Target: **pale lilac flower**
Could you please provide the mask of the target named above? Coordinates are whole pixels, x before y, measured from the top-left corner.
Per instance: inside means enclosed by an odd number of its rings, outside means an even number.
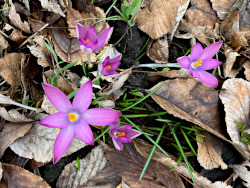
[[[224,41],[220,41],[215,43],[208,46],[204,49],[203,48],[200,43],[196,43],[191,52],[190,59],[188,56],[184,56],[179,58],[177,58],[177,62],[184,68],[189,70],[191,75],[195,78],[197,78],[202,82],[212,87],[217,87],[218,83],[218,81],[216,77],[209,73],[204,70],[208,70],[213,69],[216,67],[221,65],[222,64],[219,60],[212,59],[220,48],[223,42]]]
[[[122,150],[123,148],[124,147],[122,143],[131,143],[131,139],[132,139],[141,135],[142,133],[133,129],[132,130],[132,125],[128,125],[120,126],[119,118],[116,119],[116,120],[109,125],[110,133],[111,136],[115,147],[118,150]]]
[[[121,63],[119,62],[121,58],[122,55],[120,54],[118,55],[117,55],[111,59],[110,58],[109,56],[106,57],[104,61],[98,64],[98,68],[100,73],[105,76],[112,77],[116,77],[120,75],[119,73],[114,70],[117,69]]]
[[[76,23],[76,29],[77,35],[79,40],[80,48],[85,54],[90,54],[99,50],[102,49],[102,48],[109,39],[110,38],[113,31],[113,27],[106,29],[102,30],[97,36],[97,34],[93,26],[91,26],[87,29],[82,25],[78,23]]]
[[[59,89],[55,87],[45,83],[42,84],[45,94],[49,100],[60,112],[52,114],[46,117],[39,122],[39,124],[52,128],[61,128],[61,129],[55,141],[53,151],[53,163],[56,163],[64,154],[71,144],[75,135],[82,141],[90,145],[94,145],[94,139],[93,134],[90,128],[89,124],[97,126],[104,126],[109,124],[119,117],[121,114],[121,112],[112,109],[100,108],[96,108],[88,109],[91,103],[92,99],[92,91],[93,93],[92,81],[90,80],[83,85],[78,91],[73,100],[72,104],[65,94]]]

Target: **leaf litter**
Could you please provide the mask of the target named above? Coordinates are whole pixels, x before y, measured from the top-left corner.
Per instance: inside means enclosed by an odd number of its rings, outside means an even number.
[[[187,0],[180,1],[146,0],[109,1],[105,0],[82,1],[70,0],[22,0],[14,1],[0,1],[1,10],[0,27],[0,117],[0,187],[79,187],[188,187],[187,182],[196,187],[233,187],[242,186],[249,187],[250,132],[249,107],[249,69],[250,55],[249,48],[250,26],[249,1]],[[95,114],[96,118],[90,125],[97,143],[95,148],[89,146],[75,136],[71,145],[57,164],[61,167],[56,170],[57,178],[48,178],[51,172],[45,170],[52,163],[54,143],[57,136],[64,127],[49,128],[39,124],[40,120],[59,111],[44,94],[41,85],[47,83],[59,88],[71,99],[79,88],[89,80],[93,81],[93,88],[91,107],[107,108],[123,112],[119,119],[122,132],[109,132],[108,127],[100,127],[95,125],[100,114]],[[218,81],[218,87],[213,88],[197,76],[205,60],[191,59],[199,56],[199,50],[190,53],[198,41],[203,48],[220,41],[224,42],[212,61],[220,61],[223,65],[208,72],[213,74]],[[77,21],[87,29],[92,26],[98,35],[105,29],[115,27],[111,38],[101,50],[86,55],[86,48],[97,45],[92,31],[86,34],[84,28],[79,32],[85,37],[83,42],[75,29]],[[22,168],[3,162],[10,149],[15,155],[30,163],[23,162]],[[140,139],[133,139],[133,135],[126,140],[126,135],[130,125],[143,134]],[[125,142],[123,151],[117,151],[110,140],[118,138]],[[189,58],[189,70],[180,67],[176,60],[181,57]],[[137,39],[143,45],[139,54],[133,55],[138,49]],[[135,57],[134,62],[124,63],[126,56]],[[223,176],[213,179],[212,172],[222,172]],[[124,38],[135,47],[122,46]],[[118,74],[112,78],[105,73],[113,71]],[[68,112],[69,120],[74,122],[73,114]],[[120,61],[114,57],[119,54],[123,55]],[[115,70],[111,69],[115,65],[121,65]],[[104,61],[110,62],[102,67]],[[33,168],[35,173],[27,171]],[[63,143],[69,138],[65,136]],[[121,27],[123,21],[126,27]],[[13,102],[9,102],[8,95]],[[98,41],[105,40],[99,37]],[[120,143],[114,140],[114,144]]]

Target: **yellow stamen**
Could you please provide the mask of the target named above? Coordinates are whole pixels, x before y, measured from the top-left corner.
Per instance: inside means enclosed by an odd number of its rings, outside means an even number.
[[[88,39],[86,39],[86,42],[89,44],[91,41]]]
[[[120,137],[124,137],[125,136],[125,132],[119,132],[115,134],[117,135],[115,136]]]
[[[195,68],[197,66],[202,66],[201,62],[202,64],[202,62],[203,61],[199,60],[195,62],[194,64]]]
[[[110,67],[112,66],[108,65],[106,67],[108,70],[112,68]]]
[[[72,122],[76,120],[77,119],[77,115],[73,113],[69,113],[68,116],[70,121]]]

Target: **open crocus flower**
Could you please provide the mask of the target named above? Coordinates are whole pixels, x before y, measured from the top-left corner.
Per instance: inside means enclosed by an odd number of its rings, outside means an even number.
[[[124,146],[123,146],[122,142],[125,143],[130,143],[132,139],[141,135],[142,133],[133,129],[132,130],[132,125],[125,125],[120,127],[119,118],[116,119],[116,120],[109,125],[110,133],[111,134],[114,145],[117,150],[122,150]]]
[[[82,141],[90,145],[94,145],[94,139],[93,134],[88,123],[97,126],[104,126],[109,124],[119,117],[121,114],[121,112],[112,109],[100,108],[96,108],[88,109],[91,103],[92,99],[92,93],[93,89],[92,85],[92,81],[88,81],[79,89],[73,100],[72,104],[65,94],[59,89],[48,84],[44,83],[42,85],[46,95],[49,100],[60,112],[52,114],[46,117],[39,122],[39,124],[52,128],[61,128],[61,129],[55,141],[53,151],[53,163],[56,163],[64,154],[71,144],[75,135]]]
[[[224,41],[220,41],[215,43],[208,46],[204,49],[203,48],[200,43],[196,43],[191,52],[190,59],[188,56],[184,56],[179,58],[177,58],[177,62],[184,68],[189,70],[191,75],[195,78],[197,78],[202,82],[212,87],[217,87],[218,83],[218,81],[216,77],[209,73],[204,70],[208,70],[213,69],[216,67],[221,65],[222,63],[219,61],[211,58],[217,53],[217,52],[220,48],[223,42]]]
[[[106,57],[104,61],[98,64],[98,68],[100,73],[105,76],[111,77],[115,77],[120,75],[119,73],[114,70],[117,69],[120,65],[121,63],[119,62],[121,58],[122,55],[120,54],[116,56],[111,59],[110,58],[109,56]]]
[[[101,49],[109,39],[110,38],[113,31],[113,27],[106,29],[102,30],[97,36],[97,34],[93,26],[91,26],[87,29],[82,25],[78,23],[76,23],[76,27],[77,35],[79,40],[80,48],[83,52],[83,53],[88,54],[95,52]]]

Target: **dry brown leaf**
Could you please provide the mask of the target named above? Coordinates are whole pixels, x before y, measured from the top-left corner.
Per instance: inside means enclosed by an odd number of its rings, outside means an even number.
[[[233,50],[229,48],[225,50],[225,54],[226,58],[227,58],[225,63],[223,63],[223,71],[224,77],[229,77],[231,78],[236,77],[237,73],[238,74],[242,67],[242,65],[238,60],[236,63],[236,58],[241,55],[237,54],[239,53],[233,51]],[[234,65],[236,64],[237,66]],[[236,67],[238,68],[233,68]]]
[[[223,85],[222,87],[222,91],[220,93],[220,100],[221,98],[223,105],[224,103],[225,114],[226,112],[226,119],[225,117],[227,127],[227,131],[233,142],[239,145],[244,148],[246,153],[247,153],[249,158],[250,158],[250,153],[248,147],[246,143],[240,141],[241,138],[239,128],[236,124],[236,122],[240,124],[245,125],[245,130],[249,129],[250,127],[250,115],[249,117],[250,111],[250,82],[237,78],[231,78],[233,79],[226,80]]]
[[[67,21],[69,28],[75,28],[76,22],[78,20],[88,18],[101,18],[105,19],[106,17],[105,13],[104,12],[101,8],[94,6],[90,6],[88,5],[86,6],[90,8],[88,11],[80,12],[79,11],[72,8],[70,8],[67,12]],[[98,23],[93,26],[98,34],[101,30],[108,28],[110,26],[105,22],[98,22]],[[93,24],[98,20],[94,19],[89,19],[87,20],[86,20],[79,22],[87,28],[90,28],[88,27]],[[76,30],[74,29],[69,29],[70,35],[72,37],[78,38],[77,37]]]
[[[185,13],[190,1],[191,0],[168,0],[170,1],[162,0],[149,0],[145,1],[144,6],[140,12],[138,14],[136,21],[137,24],[139,29],[140,29],[149,35],[152,39],[156,39],[161,37],[169,32],[174,32],[176,29],[181,19]]]
[[[3,172],[2,163],[0,161],[0,183],[3,175]]]
[[[9,2],[11,6],[9,14],[9,18],[14,25],[15,26],[21,30],[29,34],[31,33],[30,27],[28,23],[29,22],[24,21],[24,22],[22,21],[20,16],[16,11],[15,6],[12,2],[12,0],[9,1]]]
[[[105,187],[116,187],[121,181],[120,177],[117,176],[117,174],[108,163],[101,146],[98,146],[92,150],[85,158],[80,160],[79,162],[80,166],[79,165],[80,171],[78,169],[78,165],[77,161],[74,161],[66,166],[65,167],[62,173],[58,179],[57,182],[56,186],[62,188],[64,188],[71,187],[69,188],[88,187],[102,188]]]
[[[243,66],[245,69],[244,73],[247,80],[250,81],[250,60],[248,60]]]
[[[233,168],[234,172],[244,181],[246,182],[242,182],[245,187],[250,187],[250,181],[249,176],[250,178],[250,173],[249,169],[250,167],[250,163],[246,161],[241,164],[239,165],[230,165],[231,168]]]
[[[166,37],[162,38],[164,39],[150,40],[147,46],[146,52],[148,57],[153,61],[156,63],[168,63],[169,51],[168,46],[168,42]]]
[[[59,29],[56,28],[52,29],[53,36],[53,45],[55,49],[54,49],[56,53],[63,61],[71,63],[70,62],[78,61],[77,65],[81,65],[81,60],[82,58],[83,62],[87,62],[88,60],[87,55],[83,53],[80,49],[78,41],[78,39],[74,38],[69,38],[63,29]],[[95,53],[91,53],[90,56],[91,62],[96,62],[96,57]]]
[[[2,29],[9,32],[7,32],[8,39],[10,39],[12,41],[16,42],[17,44],[21,44],[23,41],[27,39],[27,38],[28,37],[23,35],[21,30],[17,29],[16,29],[10,25],[9,24],[5,24],[4,28]]]
[[[0,107],[0,116],[4,119],[11,122],[29,122],[34,121],[34,120],[26,118],[24,114],[20,114],[16,109],[14,109],[7,111],[4,107]]]
[[[211,0],[212,6],[215,11],[216,11],[218,16],[221,20],[225,20],[227,18],[229,11],[230,13],[231,8],[235,3],[237,0],[224,1],[218,0]]]
[[[4,187],[15,188],[50,188],[50,187],[46,182],[46,181],[39,176],[36,175],[24,169],[17,166],[12,165],[8,164],[2,163],[3,175],[2,180],[0,183],[0,187],[6,188]]]
[[[139,177],[147,159],[139,154],[136,150],[135,146],[132,144],[124,144],[124,148],[121,152],[113,148],[110,148],[102,143],[104,147],[105,154],[108,160],[111,165],[128,185],[131,187],[151,187],[158,188],[162,187],[174,188],[178,187],[179,188],[183,188],[185,187],[181,179],[177,173],[170,171],[170,168],[162,165],[158,162],[154,160],[151,160],[145,173],[141,181],[138,181]]]
[[[7,52],[8,47],[9,49],[9,43],[8,42],[2,34],[0,32],[0,42],[1,40],[0,47],[0,57],[3,57]]]
[[[18,139],[13,143],[10,146],[11,150],[15,152],[16,154],[25,158],[32,159],[33,159],[38,162],[43,162],[43,163],[51,161],[53,156],[53,148],[54,142],[60,130],[61,129],[56,129],[50,128],[40,125],[37,122],[31,129],[26,136],[23,137]],[[86,144],[81,141],[77,138],[75,137],[69,148],[63,156],[67,156],[73,153],[86,146]],[[42,117],[38,118],[41,119],[47,116],[48,115],[40,114]]]
[[[31,45],[29,45],[27,46],[32,54],[33,55],[38,58],[37,63],[43,67],[48,67],[50,65],[49,60],[51,58],[51,54],[46,46],[44,41],[45,37],[42,35],[36,35],[33,40],[35,42]]]
[[[164,165],[169,167],[172,168],[174,167],[175,171],[179,172],[180,173],[189,178],[191,178],[190,175],[190,174],[185,164],[186,163],[180,162],[177,166],[176,159],[177,158],[175,158],[169,154],[170,158],[165,155],[157,148],[155,151],[153,156],[151,158],[163,164]],[[223,182],[219,181],[213,182],[202,176],[197,173],[193,172],[193,176],[196,183],[202,188],[232,188],[232,187]],[[133,142],[136,148],[136,149],[142,156],[147,157],[148,157],[151,151],[151,149],[153,146],[140,139],[133,139]]]
[[[20,73],[21,66],[21,62],[25,59],[25,55],[22,53],[10,53],[8,54],[2,58],[0,58],[0,75],[11,85],[13,90],[14,90],[20,85],[20,81],[21,71]]]
[[[38,0],[41,2],[41,6],[46,9],[50,12],[52,12],[56,14],[59,14],[63,17],[65,17],[65,15],[57,1],[59,0]],[[62,2],[61,0],[60,2]]]
[[[198,142],[197,141],[198,146],[197,155],[197,159],[198,161],[204,169],[209,170],[211,170],[215,168],[227,169],[227,165],[224,163],[222,158],[221,157],[223,144],[222,141],[212,134],[205,131],[203,131],[198,133],[206,136],[205,138],[197,136],[196,139],[200,141],[203,144],[201,144]]]

